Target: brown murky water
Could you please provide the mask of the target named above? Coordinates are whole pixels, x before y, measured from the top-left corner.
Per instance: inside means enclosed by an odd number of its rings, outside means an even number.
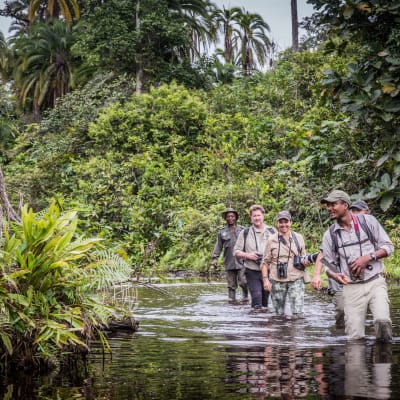
[[[140,321],[140,330],[135,334],[120,332],[109,337],[114,355],[103,357],[101,353],[94,351],[86,368],[74,366],[60,374],[39,378],[19,374],[17,379],[4,381],[0,399],[108,399],[112,400],[161,399],[283,399],[400,399],[399,361],[400,353],[399,309],[400,303],[399,287],[392,287],[390,291],[395,338],[392,344],[386,345],[374,343],[371,318],[366,329],[370,334],[364,343],[347,345],[343,332],[334,329],[332,305],[329,298],[308,288],[305,301],[305,318],[300,320],[275,319],[270,312],[251,315],[249,305],[231,305],[227,303],[225,284],[218,282],[181,283],[156,285],[161,291],[139,288],[139,302],[134,312]]]

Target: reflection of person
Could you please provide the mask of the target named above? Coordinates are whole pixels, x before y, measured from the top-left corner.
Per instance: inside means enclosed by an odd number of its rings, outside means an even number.
[[[375,359],[369,360],[367,357],[369,350],[365,342],[358,342],[347,344],[345,352],[345,376],[344,395],[353,398],[353,397],[379,399],[387,399],[391,398],[391,392],[390,388],[391,382],[391,362],[390,349],[386,348],[391,346],[391,344],[376,344],[372,349],[376,354]]]
[[[236,290],[238,285],[242,288],[243,294],[243,301],[247,300],[248,294],[246,279],[244,273],[244,265],[233,255],[233,249],[240,231],[244,229],[243,227],[237,224],[238,212],[232,208],[228,208],[222,213],[222,217],[226,220],[226,226],[218,232],[217,238],[213,252],[212,261],[214,268],[218,268],[218,258],[223,251],[223,262],[226,273],[229,300],[233,302],[236,300]]]
[[[335,307],[335,321],[336,327],[340,329],[344,327],[344,307],[342,294],[343,290],[343,286],[334,279],[329,276],[329,270],[326,271],[328,275],[328,279],[329,283],[328,292],[332,297],[332,301]],[[323,254],[322,249],[318,256],[315,264],[313,277],[312,281],[312,285],[315,289],[320,290],[322,286],[321,272],[324,268],[322,262]],[[350,211],[354,214],[369,214],[370,210],[366,202],[362,200],[357,200],[349,206]]]
[[[291,231],[292,219],[289,211],[280,211],[276,219],[278,232],[270,237],[267,242],[264,253],[263,262],[261,266],[264,288],[266,291],[270,291],[275,314],[280,316],[284,314],[287,299],[290,303],[293,316],[301,316],[303,312],[304,302],[304,292],[305,288],[304,281],[304,262],[299,261],[300,265],[294,262],[295,257],[306,255],[303,236],[295,232]]]
[[[251,305],[254,310],[260,310],[264,307],[268,307],[268,299],[269,293],[264,290],[263,286],[260,266],[265,246],[268,238],[274,229],[264,224],[264,219],[265,211],[263,207],[259,205],[252,205],[249,210],[252,226],[241,231],[234,248],[234,253],[236,257],[244,260],[245,272],[249,290],[251,295]]]
[[[383,341],[392,340],[392,329],[387,288],[385,280],[382,274],[384,267],[381,259],[393,253],[394,247],[386,232],[376,219],[370,215],[364,215],[366,224],[372,236],[373,243],[364,229],[360,229],[360,220],[349,211],[350,199],[348,194],[340,190],[335,190],[320,202],[326,205],[331,219],[336,219],[332,229],[328,229],[324,234],[322,248],[324,261],[329,267],[331,276],[343,285],[343,297],[345,316],[345,331],[348,339],[359,339],[365,337],[365,323],[367,308],[369,307],[373,316],[376,338]],[[338,241],[336,248],[334,239]]]

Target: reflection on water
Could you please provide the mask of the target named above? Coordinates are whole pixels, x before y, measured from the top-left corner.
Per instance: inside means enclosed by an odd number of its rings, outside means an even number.
[[[144,287],[139,290],[140,301],[135,312],[140,321],[140,330],[135,334],[120,332],[111,336],[112,357],[94,351],[86,368],[70,366],[60,373],[38,379],[26,374],[4,380],[0,394],[0,399],[108,399],[112,400],[161,399],[271,399],[275,398],[294,399],[394,399],[400,391],[400,381],[391,378],[399,376],[399,366],[395,361],[400,356],[399,323],[399,288],[393,288],[390,292],[395,339],[393,344],[380,344],[374,342],[372,320],[368,320],[369,338],[361,343],[346,343],[343,331],[335,331],[333,312],[329,299],[308,289],[305,300],[305,318],[297,320],[273,317],[271,313],[250,314],[250,305],[229,305],[226,301],[225,285],[220,283],[160,284],[162,290],[155,291]]]

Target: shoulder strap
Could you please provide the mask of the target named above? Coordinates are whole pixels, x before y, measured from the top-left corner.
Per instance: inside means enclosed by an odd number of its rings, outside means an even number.
[[[247,250],[246,249],[246,241],[249,233],[249,229],[251,228],[248,227],[246,228],[244,228],[243,231],[244,240],[243,247],[243,251]]]
[[[274,234],[276,232],[274,228],[270,227],[268,227],[267,230],[272,234]]]
[[[362,214],[361,214],[356,215],[356,216],[360,226],[367,235],[369,240],[374,246],[375,249],[377,249],[377,241],[376,241],[374,236],[367,223],[365,216]]]
[[[298,255],[302,254],[301,253],[301,249],[297,236],[294,232],[292,232],[292,236],[296,245],[298,251]]]
[[[332,249],[333,253],[337,259],[339,259],[339,255],[338,250],[339,249],[337,235],[334,230],[334,224],[332,224],[331,226],[330,224],[329,231],[331,236],[332,242]]]

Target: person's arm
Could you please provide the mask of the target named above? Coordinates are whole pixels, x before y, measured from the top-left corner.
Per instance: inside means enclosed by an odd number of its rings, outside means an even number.
[[[352,272],[356,275],[360,275],[361,273],[367,266],[371,261],[375,261],[387,257],[393,253],[394,247],[392,242],[386,232],[376,218],[370,215],[365,216],[367,225],[370,229],[373,236],[376,240],[377,249],[374,253],[370,254],[366,254],[359,257],[352,263],[351,268]]]
[[[262,276],[263,286],[266,291],[270,291],[271,289],[271,283],[269,279],[269,267],[271,263],[272,259],[272,255],[271,246],[272,242],[269,237],[266,244],[264,251],[262,264],[261,265],[261,270]]]
[[[322,281],[321,274],[323,267],[324,269],[322,262],[323,254],[322,250],[320,250],[315,263],[313,277],[311,282],[314,289],[319,290],[320,290],[322,286]]]
[[[390,256],[394,251],[394,246],[392,242],[387,233],[377,219],[371,215],[365,215],[366,222],[370,228],[374,237],[377,243],[377,248],[376,253],[377,259],[384,258]]]
[[[221,236],[220,231],[217,236],[217,238],[214,249],[212,255],[212,265],[215,267],[213,268],[218,268],[218,259],[222,251],[223,245]]]

